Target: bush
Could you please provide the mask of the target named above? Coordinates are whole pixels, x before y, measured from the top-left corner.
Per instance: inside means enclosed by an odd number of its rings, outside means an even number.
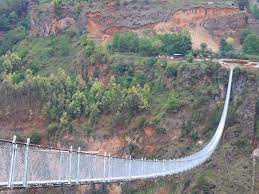
[[[48,137],[50,137],[54,136],[59,128],[59,124],[55,123],[52,123],[48,125],[47,129]]]
[[[167,111],[172,112],[177,112],[180,108],[182,105],[179,95],[178,95],[174,93],[172,94],[171,94],[167,100],[166,105],[166,107]]]
[[[193,55],[190,51],[190,53],[186,55],[186,59],[188,63],[192,63],[194,59]]]
[[[258,9],[257,5],[253,5],[251,8],[251,9],[252,14],[257,18],[255,19],[259,19],[259,7]]]
[[[221,56],[224,57],[225,56],[227,52],[232,51],[233,51],[233,46],[226,41],[225,39],[221,39],[220,44],[220,50],[219,48]]]
[[[189,121],[185,124],[184,125],[182,135],[185,136],[189,135],[190,134],[194,131],[192,123]]]
[[[156,128],[156,133],[159,134],[166,134],[166,129],[164,128]]]
[[[14,26],[23,19],[23,16],[26,15],[27,11],[28,0],[1,0],[0,3],[0,31],[6,31],[12,29],[13,25]]]
[[[114,72],[121,75],[125,73],[129,68],[127,65],[123,64],[119,64],[114,67]]]
[[[156,58],[150,58],[144,61],[145,66],[146,65],[151,68],[156,64],[157,60]]]
[[[137,52],[139,49],[139,39],[137,35],[137,34],[130,32],[126,32],[124,33],[116,33],[114,36],[111,44],[110,47],[113,51],[126,52]]]
[[[21,26],[9,31],[8,31],[3,40],[0,40],[0,55],[2,55],[9,50],[11,50],[15,44],[24,39],[27,33],[25,28]]]
[[[242,46],[247,36],[252,33],[253,32],[251,32],[247,30],[243,31],[240,33],[240,39],[239,37],[240,41],[240,43]]]
[[[143,116],[142,118],[141,116],[138,126],[139,129],[146,127],[148,123],[147,118]]]
[[[193,141],[197,141],[199,137],[198,134],[198,132],[194,130],[193,132],[192,130],[191,137]]]
[[[41,137],[39,133],[38,132],[34,132],[31,136],[30,139],[30,143],[33,144],[39,144],[41,140]]]
[[[141,74],[137,74],[135,77],[134,75],[133,82],[134,85],[139,85],[143,87],[145,84],[147,80],[147,78],[145,74],[143,73],[139,73]]]
[[[251,33],[253,34],[248,34],[244,41],[243,45],[243,49],[245,53],[255,55],[259,54],[259,37],[256,36],[258,35]]]
[[[167,75],[167,76],[172,77],[177,77],[178,68],[176,64],[169,63],[169,65],[168,63],[165,70]]]

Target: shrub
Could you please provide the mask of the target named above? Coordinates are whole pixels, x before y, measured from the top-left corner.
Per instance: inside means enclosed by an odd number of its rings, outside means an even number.
[[[189,120],[186,125],[185,123],[184,125],[182,135],[185,136],[189,135],[190,134],[194,131],[192,124]]]
[[[112,42],[110,46],[111,49],[115,51],[124,52],[137,52],[139,49],[139,39],[137,35],[137,34],[130,32],[127,32],[123,33],[116,33],[113,38]]]
[[[156,133],[159,134],[166,134],[166,129],[164,128],[156,128]]]
[[[252,7],[251,5],[251,11],[254,16],[258,19],[259,19],[259,7],[258,9],[257,5],[253,5]]]
[[[0,40],[0,55],[2,55],[9,50],[11,50],[15,44],[24,39],[27,33],[25,28],[21,26],[18,27],[12,30],[8,31],[3,40]]]
[[[121,75],[122,74],[123,74],[129,69],[127,65],[123,64],[119,64],[114,67],[114,72]]]
[[[252,33],[253,32],[251,32],[247,30],[243,31],[240,33],[240,39],[239,37],[240,41],[240,44],[243,45],[244,41],[248,35]]]
[[[137,85],[138,84],[143,87],[145,84],[147,80],[147,78],[145,74],[143,73],[139,73],[141,74],[136,74],[138,75],[134,76],[133,81],[134,85]]]
[[[168,98],[166,103],[166,107],[167,111],[172,112],[177,112],[179,110],[182,105],[180,98],[178,94],[172,93]]]
[[[157,60],[156,58],[148,58],[148,59],[144,61],[144,64],[151,68],[152,67],[156,64]]]
[[[59,124],[55,123],[52,123],[48,125],[47,129],[48,137],[54,136],[56,132],[59,128]]]
[[[233,46],[226,41],[225,39],[221,39],[220,44],[220,50],[219,48],[221,56],[225,57],[223,56],[225,56],[227,52],[232,51],[233,51]]]
[[[166,70],[165,68],[167,76],[172,77],[176,77],[177,76],[178,68],[176,65],[176,64],[169,63],[168,65],[167,63]]]
[[[256,36],[256,34],[252,34],[254,33],[247,35],[247,36],[244,41],[243,45],[243,49],[245,53],[250,54],[255,54],[253,55],[259,54],[259,37]]]
[[[207,174],[205,173],[201,175],[200,175],[197,180],[197,187],[203,191],[203,193],[207,194],[208,192],[209,194],[209,184],[207,180]]]
[[[191,137],[193,141],[197,141],[199,137],[198,134],[198,132],[194,130],[193,132],[192,130]]]
[[[156,116],[152,119],[152,125],[156,125],[160,123],[161,118],[162,117],[158,115]]]
[[[194,59],[193,55],[190,51],[190,53],[186,55],[186,59],[188,63],[192,63]]]
[[[39,144],[41,140],[41,137],[39,133],[38,132],[34,132],[34,134],[33,132],[30,138],[30,143],[33,144]]]
[[[147,118],[143,116],[142,118],[141,116],[138,126],[139,129],[146,127],[148,123]]]

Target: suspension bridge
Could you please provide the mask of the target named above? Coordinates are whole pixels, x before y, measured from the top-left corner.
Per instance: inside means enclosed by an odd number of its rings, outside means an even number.
[[[182,173],[190,170],[201,165],[208,160],[217,148],[224,130],[230,99],[234,67],[230,67],[230,72],[227,90],[223,112],[217,129],[213,137],[205,147],[199,151],[189,156],[168,160],[147,160],[146,158],[134,159],[130,156],[125,158],[117,158],[110,155],[101,155],[91,154],[83,151],[79,148],[74,151],[72,147],[68,150],[56,149],[45,147],[30,145],[30,141],[28,138],[26,144],[16,142],[16,137],[13,138],[13,141],[0,140],[0,188],[29,187],[33,187],[49,185],[57,186],[67,184],[65,185],[86,184],[93,183],[116,182],[129,181],[133,180],[155,178]]]

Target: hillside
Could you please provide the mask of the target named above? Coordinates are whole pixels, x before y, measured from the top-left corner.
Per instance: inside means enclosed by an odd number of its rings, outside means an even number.
[[[134,31],[140,33],[147,30],[154,30],[158,32],[174,32],[183,29],[190,29],[193,36],[193,41],[196,48],[203,42],[208,42],[211,49],[216,50],[218,49],[219,40],[223,37],[231,36],[238,37],[240,31],[247,27],[248,23],[246,14],[240,13],[237,7],[224,3],[216,3],[212,4],[204,3],[191,3],[187,2],[183,3],[160,1],[146,1],[130,2],[117,4],[113,2],[108,2],[101,6],[97,3],[90,6],[81,3],[79,11],[76,6],[68,5],[59,8],[58,15],[55,11],[54,5],[44,4],[39,7],[35,7],[32,12],[32,19],[31,34],[38,36],[44,36],[61,31],[68,28],[71,30],[76,29],[82,31],[86,31],[89,36],[102,41],[109,39],[115,32],[122,31]],[[211,24],[217,22],[217,29],[212,29]],[[197,37],[195,34],[202,32],[205,36]],[[227,21],[237,21],[235,23]]]
[[[146,157],[150,159],[158,158],[167,159],[185,156],[198,150],[205,146],[215,132],[222,111],[229,71],[216,61],[224,57],[259,60],[259,38],[251,32],[245,32],[256,20],[248,11],[240,11],[236,3],[186,0],[110,1],[78,1],[21,0],[4,0],[0,9],[0,17],[4,19],[0,26],[0,139],[10,139],[15,133],[20,141],[25,141],[27,137],[31,137],[32,143],[65,148],[71,145],[90,151],[96,151],[102,154],[106,152],[118,157],[130,155],[134,158]],[[255,148],[259,146],[259,73],[257,68],[238,66],[234,73],[233,90],[227,124],[221,145],[211,159],[202,166],[186,174],[155,180],[65,188],[44,188],[35,190],[44,193],[74,193],[78,192],[109,193],[245,193],[251,192],[253,168],[251,156]],[[179,59],[171,58],[177,53],[183,54]],[[24,192],[35,192],[33,189]]]

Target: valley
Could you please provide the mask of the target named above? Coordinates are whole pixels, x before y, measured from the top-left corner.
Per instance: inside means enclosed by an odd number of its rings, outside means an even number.
[[[187,156],[198,151],[205,146],[215,133],[222,111],[228,83],[229,64],[239,64],[234,71],[232,92],[226,125],[220,145],[210,159],[201,166],[186,173],[155,179],[118,183],[93,184],[60,188],[42,188],[11,191],[15,193],[153,193],[248,193],[257,187],[257,173],[253,176],[254,170],[252,156],[253,152],[259,145],[259,70],[257,66],[259,59],[259,41],[256,16],[252,14],[247,5],[243,11],[239,1],[221,2],[202,1],[154,0],[89,1],[79,0],[74,1],[64,0],[3,0],[0,10],[0,139],[11,140],[13,135],[17,136],[17,142],[26,142],[26,138],[31,137],[31,143],[67,149],[71,146],[102,155],[106,153],[118,157],[131,156],[135,159],[146,158],[152,160],[158,158],[167,160]],[[158,56],[168,56],[164,59]],[[251,0],[250,5],[256,3]]]

